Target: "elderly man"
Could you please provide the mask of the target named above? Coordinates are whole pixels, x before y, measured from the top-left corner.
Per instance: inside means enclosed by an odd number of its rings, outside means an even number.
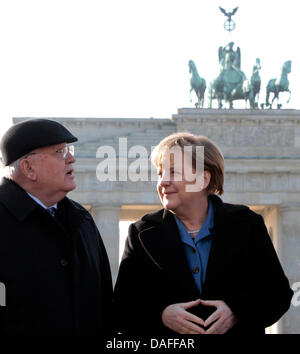
[[[0,332],[9,333],[92,333],[103,335],[109,332],[109,322],[112,287],[109,263],[101,237],[91,216],[82,206],[65,196],[76,187],[73,173],[74,147],[67,145],[78,140],[66,128],[57,122],[45,119],[32,119],[13,125],[4,135],[1,142],[2,161],[5,168],[5,175],[0,186],[0,217],[1,223],[0,246],[0,282],[6,286],[6,306],[0,308]]]

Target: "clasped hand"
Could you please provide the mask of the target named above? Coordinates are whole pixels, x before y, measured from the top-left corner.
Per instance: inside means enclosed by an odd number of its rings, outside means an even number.
[[[199,299],[194,301],[169,305],[164,310],[162,314],[162,321],[166,327],[168,327],[174,331],[181,334],[224,334],[231,328],[232,328],[237,321],[236,317],[226,303],[222,300],[206,301]],[[200,304],[207,306],[214,306],[216,309],[205,321],[187,311],[187,310]]]

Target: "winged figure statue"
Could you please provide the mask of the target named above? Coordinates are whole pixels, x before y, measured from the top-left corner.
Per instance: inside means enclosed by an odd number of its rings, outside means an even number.
[[[236,51],[234,51],[233,46],[234,46],[234,42],[230,42],[224,47],[219,47],[219,53],[218,51],[219,58],[219,62],[221,66],[221,70],[223,69],[227,69],[232,68],[236,70],[240,70],[241,68],[241,52],[239,47],[238,46]]]

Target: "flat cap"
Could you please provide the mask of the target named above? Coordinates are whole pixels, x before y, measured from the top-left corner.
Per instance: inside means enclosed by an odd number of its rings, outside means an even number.
[[[4,166],[8,165],[30,152],[38,148],[63,143],[70,143],[78,140],[74,135],[61,124],[56,121],[45,119],[28,119],[30,120],[23,121],[12,126],[8,129],[1,139],[0,148],[2,155],[2,162]]]

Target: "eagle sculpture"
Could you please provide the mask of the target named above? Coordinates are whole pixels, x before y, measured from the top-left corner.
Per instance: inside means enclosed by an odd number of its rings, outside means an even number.
[[[234,8],[232,12],[226,12],[226,10],[219,6],[220,11],[226,16],[227,16],[229,21],[231,21],[231,17],[237,12],[238,8],[239,7]]]

